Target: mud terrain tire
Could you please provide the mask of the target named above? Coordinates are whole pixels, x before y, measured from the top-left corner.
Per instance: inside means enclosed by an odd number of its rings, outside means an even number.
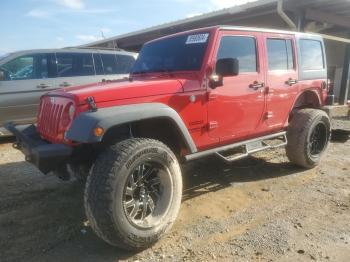
[[[327,114],[323,111],[315,109],[302,109],[296,112],[295,111],[287,131],[287,135],[288,143],[286,147],[286,152],[289,159],[292,163],[305,168],[312,168],[318,165],[328,145],[330,138],[331,127],[330,120]]]
[[[128,250],[139,250],[147,248],[153,244],[171,227],[177,216],[180,207],[182,194],[182,179],[180,167],[174,154],[167,146],[157,140],[138,138],[133,138],[122,141],[106,149],[97,159],[88,178],[85,190],[84,201],[86,214],[92,228],[98,236],[110,244]]]

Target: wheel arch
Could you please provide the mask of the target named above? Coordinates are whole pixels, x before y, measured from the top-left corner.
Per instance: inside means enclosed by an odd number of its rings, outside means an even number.
[[[296,98],[290,111],[290,116],[289,114],[288,122],[290,122],[294,112],[297,110],[305,108],[309,108],[320,109],[322,105],[321,99],[319,93],[314,89],[307,89],[300,93]]]
[[[173,109],[161,103],[145,103],[143,104],[138,104],[112,107],[108,108],[102,108],[95,112],[85,112],[79,115],[73,122],[70,128],[67,132],[66,137],[71,140],[82,143],[98,143],[110,138],[113,134],[117,135],[141,136],[158,139],[173,148],[184,148],[190,153],[196,153],[197,149],[187,128],[178,113]],[[101,127],[104,131],[104,135],[100,137],[96,137],[92,131],[97,127]]]
[[[317,91],[317,90],[312,89],[308,89],[300,93],[296,98],[293,105],[292,110],[296,108],[320,108],[322,103],[321,104],[321,99]]]

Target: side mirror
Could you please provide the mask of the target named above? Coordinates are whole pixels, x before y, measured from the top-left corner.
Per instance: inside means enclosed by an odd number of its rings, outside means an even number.
[[[239,74],[239,60],[235,58],[222,58],[224,59],[219,59],[216,63],[216,74],[215,74],[210,77],[210,81],[209,84],[212,89],[214,89],[218,87],[223,85],[223,78],[227,76],[235,76]]]
[[[223,77],[228,76],[235,76],[239,74],[239,60],[235,58],[222,58],[224,59],[219,59],[216,64],[216,74]]]
[[[1,69],[0,71],[0,81],[4,81],[5,79],[5,74]]]

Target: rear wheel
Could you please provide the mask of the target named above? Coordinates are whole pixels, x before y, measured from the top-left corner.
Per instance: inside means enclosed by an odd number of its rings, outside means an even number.
[[[286,149],[287,155],[290,161],[297,165],[307,168],[312,168],[318,164],[326,149],[329,143],[331,127],[329,117],[324,111],[313,109],[301,109],[294,114],[287,131],[287,135],[288,143]]]
[[[112,146],[99,156],[87,181],[85,193],[85,206],[87,216],[94,231],[103,239],[110,244],[127,249],[142,249],[150,246],[154,243],[169,229],[176,218],[180,207],[182,191],[182,180],[180,168],[176,158],[169,148],[159,141],[148,139],[129,139]]]

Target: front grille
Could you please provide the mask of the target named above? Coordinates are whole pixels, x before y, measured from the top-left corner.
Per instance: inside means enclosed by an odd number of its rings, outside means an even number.
[[[57,139],[60,133],[60,126],[62,114],[64,109],[67,104],[67,100],[59,98],[52,99],[49,97],[42,97],[41,105],[38,120],[38,130],[41,135],[45,138],[49,140],[53,140]]]

